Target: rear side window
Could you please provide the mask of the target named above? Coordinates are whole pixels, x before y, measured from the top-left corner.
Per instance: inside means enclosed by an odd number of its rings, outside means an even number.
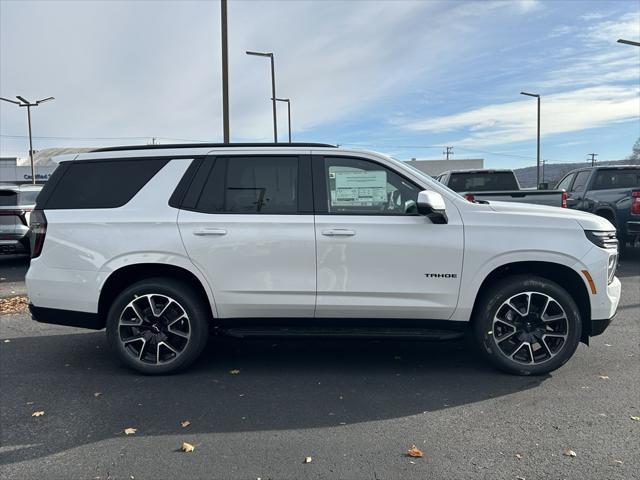
[[[234,157],[218,158],[212,168],[195,210],[205,213],[268,214],[298,214],[298,157],[259,156],[245,157]]]
[[[636,188],[640,187],[640,169],[632,170],[615,170],[599,170],[596,174],[593,189],[597,190],[623,188]]]
[[[568,175],[557,184],[555,188],[559,190],[564,189],[564,190],[568,190],[571,183],[576,174],[573,173]]]
[[[0,190],[0,207],[7,206],[13,206],[17,205],[17,195],[16,191],[10,190]]]
[[[452,173],[448,185],[450,188],[457,192],[476,191],[476,192],[487,191],[512,190],[518,190],[518,185],[513,173],[509,172],[480,172],[476,173],[471,172],[467,173]]]
[[[92,161],[80,161],[70,163],[46,200],[45,204],[38,208],[53,209],[83,209],[116,208],[125,205],[170,159],[122,159],[120,160]]]
[[[576,178],[571,188],[571,191],[580,191],[584,189],[587,183],[591,173],[590,171],[582,171],[576,174]]]

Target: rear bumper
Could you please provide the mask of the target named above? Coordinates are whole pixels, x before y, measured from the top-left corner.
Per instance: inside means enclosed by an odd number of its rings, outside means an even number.
[[[28,253],[29,250],[26,247],[21,241],[17,240],[0,240],[0,254],[7,254]]]
[[[102,321],[97,314],[93,313],[57,309],[41,307],[37,307],[29,303],[29,310],[33,320],[42,323],[53,324],[81,328],[99,330],[105,327],[104,321]]]

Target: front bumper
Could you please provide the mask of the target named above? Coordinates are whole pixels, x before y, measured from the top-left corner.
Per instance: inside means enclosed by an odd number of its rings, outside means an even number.
[[[615,276],[614,280],[607,286],[606,293],[608,300],[609,310],[609,314],[606,318],[600,319],[591,319],[591,326],[589,336],[596,336],[601,334],[605,331],[612,321],[616,314],[620,299],[621,293],[621,281]]]

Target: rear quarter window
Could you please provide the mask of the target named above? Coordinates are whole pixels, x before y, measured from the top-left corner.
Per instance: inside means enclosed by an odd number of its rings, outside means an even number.
[[[474,191],[478,192],[485,191],[518,190],[518,185],[514,174],[510,172],[482,172],[474,173],[471,172],[467,173],[452,173],[447,185],[456,192]]]
[[[640,169],[617,170],[614,169],[610,170],[599,170],[596,174],[592,189],[597,190],[624,188],[636,188],[640,187]]]
[[[43,206],[38,201],[38,208],[53,209],[93,209],[121,207],[131,200],[136,193],[164,166],[168,163],[169,159],[122,159],[91,161],[93,160],[71,162],[62,168],[57,168],[49,182],[53,180],[55,184],[47,185],[43,194]]]

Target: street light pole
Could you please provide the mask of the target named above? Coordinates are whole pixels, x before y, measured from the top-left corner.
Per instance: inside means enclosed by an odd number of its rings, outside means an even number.
[[[223,106],[223,140],[226,145],[230,140],[229,117],[229,101],[228,78],[228,47],[227,24],[227,0],[221,0],[221,28],[222,70],[222,84]]]
[[[255,56],[259,56],[266,57],[270,58],[271,69],[272,91],[272,101],[273,119],[274,139],[274,143],[278,143],[277,126],[276,96],[275,77],[274,54],[271,52],[262,52],[246,51],[246,54]]]
[[[29,147],[29,154],[31,166],[32,178],[32,184],[36,184],[35,167],[33,153],[32,135],[31,118],[30,108],[37,106],[47,101],[55,99],[52,97],[48,97],[44,99],[38,100],[35,102],[31,102],[27,100],[21,96],[15,96],[20,101],[16,101],[6,98],[0,97],[0,100],[15,104],[21,107],[27,107],[28,119]]]
[[[537,176],[536,189],[538,189],[540,184],[540,164],[541,160],[540,155],[540,95],[531,93],[523,92],[519,92],[524,95],[537,98]]]
[[[291,114],[290,103],[290,99],[278,98],[276,98],[276,101],[285,102],[287,103],[288,121],[288,140],[290,144],[292,142],[291,131]]]
[[[618,39],[617,42],[618,43],[625,44],[633,46],[640,47],[640,42],[637,42],[629,40],[622,39]]]

